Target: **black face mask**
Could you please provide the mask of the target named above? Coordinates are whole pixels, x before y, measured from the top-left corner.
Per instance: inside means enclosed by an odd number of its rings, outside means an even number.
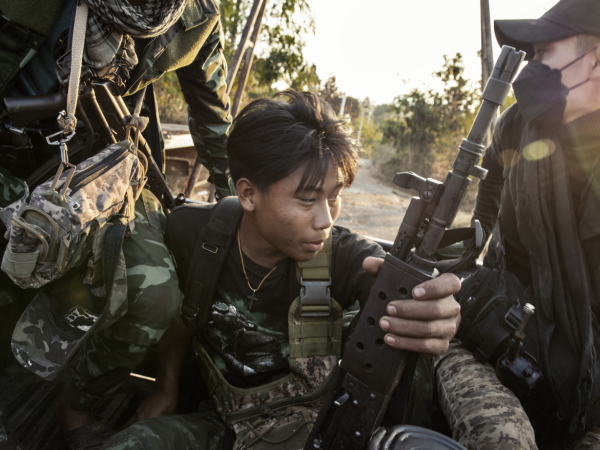
[[[546,127],[556,125],[562,121],[567,101],[567,96],[570,91],[588,82],[590,78],[570,88],[561,83],[563,71],[597,48],[593,48],[560,69],[552,69],[548,66],[537,61],[530,61],[527,66],[523,69],[513,84],[514,91],[519,109],[526,123],[533,126]]]

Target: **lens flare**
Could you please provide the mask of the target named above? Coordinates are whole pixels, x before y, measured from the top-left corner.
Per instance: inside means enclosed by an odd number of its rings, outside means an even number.
[[[527,145],[523,150],[523,158],[529,161],[535,161],[543,159],[553,154],[556,149],[556,144],[551,140],[546,139],[533,142]]]

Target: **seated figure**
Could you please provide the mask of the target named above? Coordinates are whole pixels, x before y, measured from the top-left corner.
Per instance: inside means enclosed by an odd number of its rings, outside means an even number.
[[[183,323],[172,325],[159,345],[159,368],[156,389],[137,410],[136,419],[144,419],[175,395],[181,365],[190,337],[211,399],[202,403],[198,413],[146,419],[113,436],[105,445],[106,449],[176,448],[180,449],[303,448],[320,406],[320,400],[283,405],[285,399],[296,399],[319,391],[343,354],[343,344],[353,305],[365,303],[385,253],[378,244],[334,223],[341,210],[343,189],[353,182],[358,162],[357,145],[344,121],[338,119],[330,106],[313,94],[287,91],[275,98],[252,101],[236,118],[227,144],[231,174],[237,190],[237,198],[230,197],[208,206],[183,206],[170,213],[166,240],[177,262],[180,284],[186,296],[182,314]],[[412,383],[414,390],[403,421],[427,427],[432,404],[428,358],[445,352],[459,322],[459,308],[452,295],[461,288],[457,276],[446,274],[416,287],[408,301],[390,300],[386,315],[376,325],[386,332],[385,345],[422,354]],[[322,289],[323,302],[303,301],[312,283],[330,283],[328,290]],[[318,313],[307,317],[306,312]]]

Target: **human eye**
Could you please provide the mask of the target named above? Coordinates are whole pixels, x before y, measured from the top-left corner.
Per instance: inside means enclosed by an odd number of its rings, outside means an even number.
[[[535,59],[539,61],[547,51],[548,50],[544,47],[539,47],[534,49],[534,59]]]
[[[302,203],[311,204],[315,202],[317,200],[314,198],[299,198],[299,199]]]

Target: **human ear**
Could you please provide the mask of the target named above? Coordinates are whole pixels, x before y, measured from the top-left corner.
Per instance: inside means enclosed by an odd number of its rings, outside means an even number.
[[[256,207],[255,203],[257,190],[255,185],[247,178],[240,178],[235,185],[238,194],[238,198],[243,209],[249,212],[254,210]]]
[[[252,182],[246,178],[240,178],[236,183],[236,187],[238,198],[241,204],[245,211],[249,212],[254,211],[255,207],[255,197],[257,190],[256,186],[254,186]]]

